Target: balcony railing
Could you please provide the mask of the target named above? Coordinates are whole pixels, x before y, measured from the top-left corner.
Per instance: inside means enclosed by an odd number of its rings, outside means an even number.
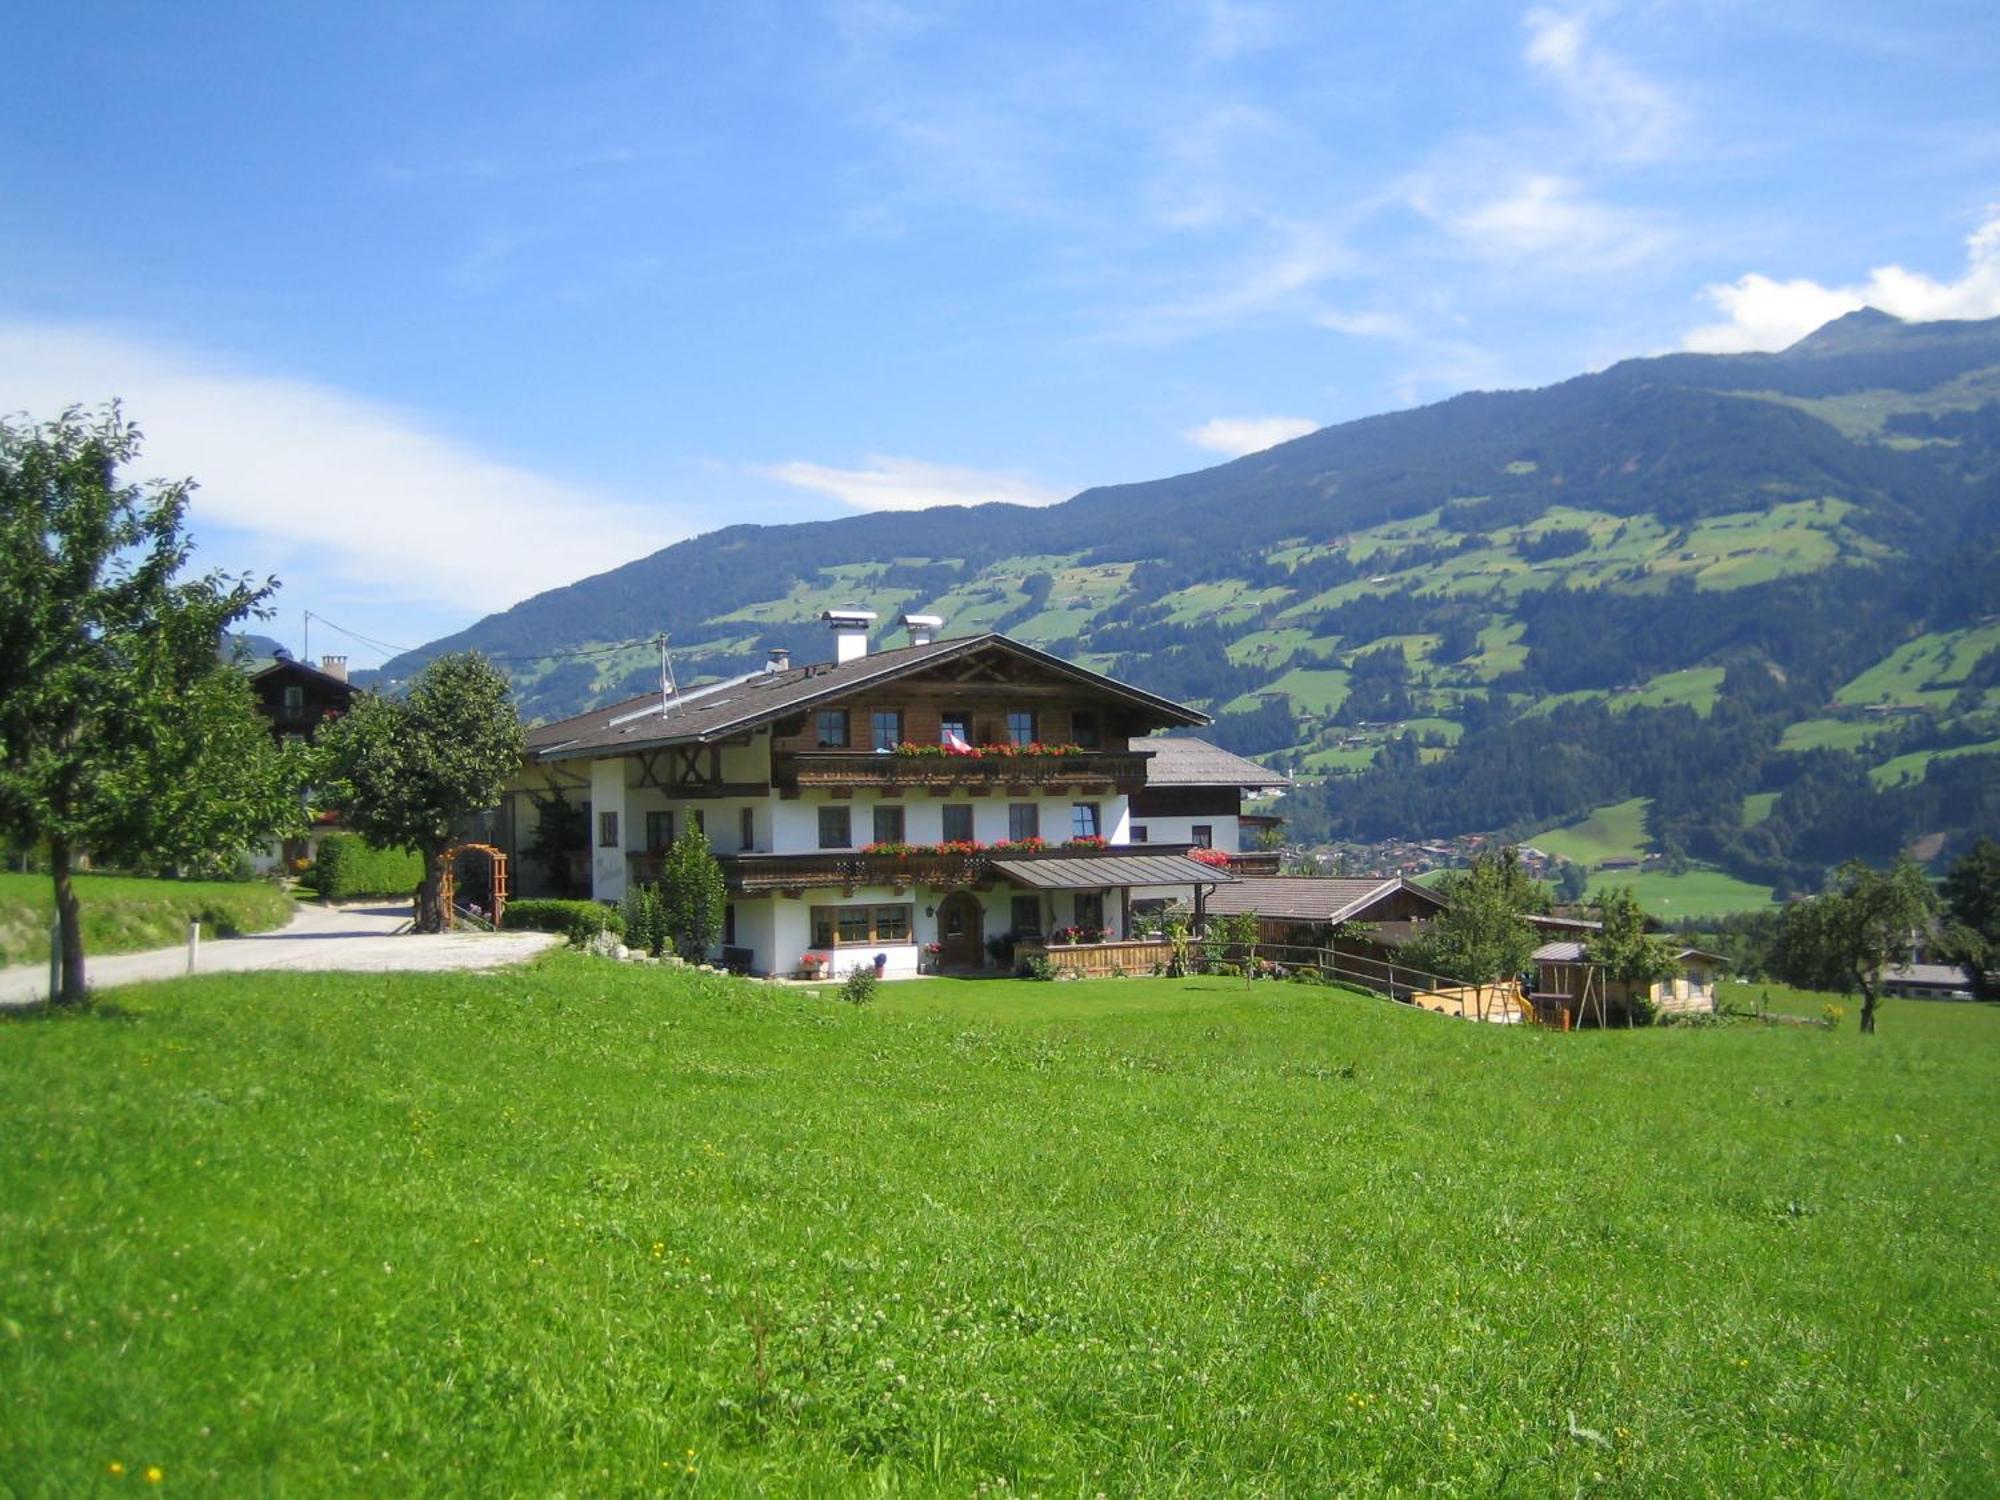
[[[1068,755],[1024,755],[938,756],[856,751],[807,751],[782,754],[774,759],[774,781],[783,791],[804,788],[903,788],[1074,784],[1102,784],[1124,790],[1143,786],[1149,754],[1127,751],[1083,751]]]

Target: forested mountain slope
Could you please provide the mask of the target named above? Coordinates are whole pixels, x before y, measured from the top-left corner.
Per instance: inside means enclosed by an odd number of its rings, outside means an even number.
[[[609,648],[669,631],[682,677],[748,668],[774,643],[818,655],[814,614],[831,604],[908,609],[944,614],[952,632],[998,628],[1216,711],[1222,741],[1312,779],[1293,809],[1301,833],[1361,838],[1532,831],[1642,796],[1653,850],[1717,863],[1771,885],[1809,884],[1830,859],[1881,855],[1935,833],[1923,852],[1944,851],[1976,826],[2000,833],[2000,619],[2000,322],[1910,324],[1867,310],[1838,320],[1780,354],[1642,358],[1541,390],[1479,394],[1341,425],[1196,474],[1089,491],[1046,510],[997,505],[714,532],[529,601],[388,666],[392,678],[439,651],[473,647],[506,659],[530,715],[547,717],[646,687],[658,672],[650,647]]]

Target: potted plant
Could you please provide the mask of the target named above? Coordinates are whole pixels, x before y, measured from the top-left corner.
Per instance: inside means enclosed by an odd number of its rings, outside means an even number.
[[[808,952],[801,956],[800,967],[805,979],[816,980],[820,978],[825,962],[824,957],[818,953]]]
[[[874,956],[873,963],[875,976],[878,980],[884,977],[888,958],[887,953],[878,953]]]
[[[934,940],[924,944],[922,949],[925,959],[925,964],[928,971],[936,973],[941,963],[942,943]]]

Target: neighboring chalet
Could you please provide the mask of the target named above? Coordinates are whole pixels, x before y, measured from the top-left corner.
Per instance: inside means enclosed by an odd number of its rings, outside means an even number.
[[[1131,796],[1131,842],[1183,844],[1232,852],[1252,852],[1257,833],[1283,822],[1270,814],[1245,814],[1242,795],[1290,788],[1289,777],[1201,740],[1175,737],[1151,740],[1146,747],[1154,753],[1146,768],[1145,785]],[[1265,863],[1275,876],[1279,860],[1274,852],[1261,861],[1241,865],[1246,873]]]
[[[249,678],[260,711],[269,723],[274,738],[313,740],[324,723],[348,713],[356,690],[349,682],[346,656],[325,656],[318,667],[281,655]]]
[[[1403,878],[1278,876],[1246,877],[1212,894],[1207,906],[1213,915],[1257,914],[1262,943],[1308,947],[1327,946],[1333,928],[1349,923],[1366,925],[1372,930],[1364,944],[1349,938],[1340,944],[1342,952],[1392,949],[1408,939],[1419,923],[1442,912],[1448,904],[1430,889]]]
[[[1206,715],[994,633],[935,641],[935,618],[905,615],[911,645],[869,653],[867,611],[827,611],[836,660],[796,668],[778,651],[762,671],[670,695],[650,694],[529,731],[527,764],[492,821],[494,840],[514,855],[524,896],[576,875],[585,895],[616,902],[633,883],[657,879],[665,850],[690,821],[703,828],[724,869],[728,893],[723,956],[733,966],[761,973],[795,973],[815,961],[837,973],[881,956],[887,973],[984,969],[994,962],[989,940],[1040,938],[1070,927],[1121,938],[1130,931],[1132,890],[1169,890],[1196,906],[1233,875],[1194,861],[1149,827],[1143,849],[1133,837],[1132,799],[1146,787],[1155,731],[1207,723]],[[556,813],[558,798],[588,838],[587,858],[553,872],[535,858],[537,822]]]
[[[259,709],[276,741],[314,741],[323,725],[348,713],[357,690],[348,680],[346,656],[326,655],[317,667],[281,653],[267,665],[251,673],[249,679]],[[292,869],[316,856],[320,836],[338,827],[336,816],[325,812],[307,836],[273,843],[251,853],[252,866],[261,873]]]

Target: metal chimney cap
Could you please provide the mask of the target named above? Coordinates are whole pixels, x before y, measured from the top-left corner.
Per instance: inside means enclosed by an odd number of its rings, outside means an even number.
[[[864,629],[876,622],[879,617],[875,611],[860,609],[828,609],[821,614],[820,620],[834,629]]]
[[[900,623],[906,627],[935,630],[941,628],[945,623],[943,617],[938,615],[905,613],[900,616]]]

